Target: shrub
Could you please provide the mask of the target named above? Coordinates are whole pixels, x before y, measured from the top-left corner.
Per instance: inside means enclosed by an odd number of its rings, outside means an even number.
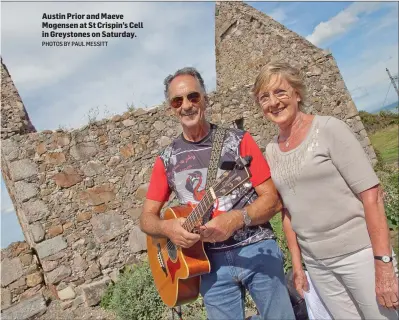
[[[387,218],[388,225],[391,230],[397,230],[399,226],[399,214],[398,216],[399,208],[399,169],[391,166],[387,166],[379,151],[375,149],[376,154],[378,163],[374,168],[380,180],[384,193],[384,207]]]
[[[114,312],[118,319],[149,319],[153,320],[160,319],[170,319],[173,311],[163,303],[156,289],[148,262],[145,261],[141,263],[133,266],[127,266],[116,283],[109,285],[105,293],[102,298],[100,305],[104,308]],[[201,295],[197,300],[191,303],[182,306],[181,311],[184,319],[189,320],[206,320],[206,312]],[[176,315],[175,319],[179,318]]]
[[[185,320],[207,320],[206,309],[204,305],[203,300],[201,296],[199,296],[199,298],[195,301],[189,304],[183,305],[181,309],[182,311],[182,318]]]
[[[366,130],[369,134],[390,126],[390,125],[397,124],[399,123],[399,115],[390,111],[381,111],[377,114],[372,114],[365,111],[361,111],[360,110],[359,115],[364,126]]]
[[[383,172],[389,169],[386,166],[386,164],[381,155],[381,153],[378,149],[374,147],[374,151],[376,155],[377,164],[374,166],[374,170],[377,172]]]
[[[111,301],[112,299],[115,286],[112,282],[108,286],[106,291],[102,297],[100,303],[100,305],[102,308],[111,310],[112,309],[111,305]]]
[[[148,262],[142,262],[142,263],[126,268],[116,283],[108,287],[106,292],[101,301],[101,306],[114,312],[118,319],[146,319],[150,320],[161,319],[164,313],[166,308],[161,299],[155,287]]]
[[[396,230],[399,226],[399,218],[398,214],[399,210],[399,172],[396,168],[391,170],[377,172],[384,190],[384,201],[385,211],[387,218],[388,223],[391,230]]]
[[[156,289],[149,266],[148,262],[146,261],[131,267],[127,266],[115,284],[109,285],[101,300],[100,306],[113,312],[119,320],[130,319],[172,319],[172,310],[164,305]],[[189,304],[183,305],[181,308],[182,318],[186,320],[207,320],[206,310],[201,295],[197,300]],[[255,305],[250,295],[246,292],[245,303],[246,308],[255,310]],[[175,319],[179,318],[175,313]]]
[[[277,239],[277,241],[284,255],[284,272],[286,273],[292,268],[292,264],[291,255],[288,248],[286,239],[282,226],[281,213],[277,213],[270,221]]]

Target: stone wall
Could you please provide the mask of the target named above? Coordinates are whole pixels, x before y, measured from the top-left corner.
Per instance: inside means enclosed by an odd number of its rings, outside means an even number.
[[[1,251],[1,302],[2,318],[6,319],[13,318],[18,319],[35,315],[45,312],[46,306],[43,294],[43,290],[45,289],[43,275],[38,260],[30,246],[25,242],[15,242],[6,249]]]
[[[250,6],[241,2],[221,2],[216,5],[216,30],[215,34],[216,54],[217,90],[234,86],[243,86],[249,83],[253,83],[260,68],[271,60],[281,60],[286,61],[303,70],[311,78],[309,83],[321,82],[318,91],[338,87],[345,90],[345,85],[339,75],[339,71],[331,54],[318,48],[302,37]],[[322,88],[325,83],[329,88]]]
[[[6,66],[2,62],[1,77],[1,139],[5,139],[15,134],[22,134],[36,131],[30,120],[27,112],[20,96],[12,81]]]
[[[24,227],[31,245],[36,251],[42,267],[46,284],[54,289],[66,309],[84,303],[88,306],[98,304],[100,296],[96,293],[102,292],[107,282],[117,277],[119,271],[124,265],[137,261],[137,255],[146,249],[145,238],[137,224],[155,156],[182,130],[166,108],[162,106],[148,111],[140,110],[100,121],[71,132],[57,131],[46,131],[24,135],[14,135],[2,144],[2,156],[8,160],[10,183],[15,192],[17,207],[21,220],[27,223]],[[241,88],[232,88],[211,94],[208,116],[212,122],[230,127],[236,122],[250,132],[263,150],[272,135],[276,133],[276,128],[264,120],[259,108],[253,103],[250,92],[250,84]],[[350,122],[360,138],[364,130],[356,117],[349,118],[343,113],[336,115]]]
[[[23,230],[30,246],[35,249],[43,269],[46,284],[54,287],[60,300],[65,300],[64,306],[71,306],[85,302],[88,307],[99,302],[98,297],[93,297],[93,293],[97,292],[111,279],[116,277],[118,272],[124,265],[137,261],[136,255],[146,249],[145,237],[136,225],[154,159],[159,150],[165,146],[178,134],[179,128],[163,107],[152,111],[141,110],[93,123],[85,127],[71,132],[51,131],[12,136],[2,143],[2,156],[8,160],[10,190],[15,190],[15,196],[20,219],[24,225]]]
[[[300,69],[303,75],[307,91],[306,112],[323,115],[331,115],[346,121],[357,135],[365,150],[374,165],[377,160],[370,141],[358,115],[357,109],[346,87],[334,58],[329,52],[321,50],[302,37],[286,28],[271,18],[248,5],[241,2],[221,2],[216,4],[216,29],[215,33],[216,51],[217,92],[236,91],[235,99],[242,107],[236,108],[238,113],[242,113],[242,109],[251,108],[252,100],[247,98],[247,90],[242,90],[242,95],[236,92],[246,87],[253,83],[261,67],[273,59],[287,62]],[[270,128],[264,130],[266,141],[270,140],[269,133],[276,132]]]

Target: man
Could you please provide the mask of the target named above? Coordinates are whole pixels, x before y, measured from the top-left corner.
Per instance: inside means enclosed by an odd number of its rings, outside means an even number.
[[[239,156],[253,156],[249,168],[252,175],[250,187],[244,188],[244,193],[218,199],[218,210],[224,212],[212,218],[201,228],[200,234],[190,233],[182,227],[183,219],[161,220],[160,215],[161,209],[173,190],[181,204],[198,203],[202,196],[206,181],[212,146],[213,132],[217,127],[205,120],[205,112],[208,102],[204,82],[198,71],[193,68],[183,68],[165,79],[165,97],[182,127],[182,134],[173,141],[155,161],[148,191],[140,221],[142,231],[152,236],[167,237],[177,246],[188,248],[200,240],[205,242],[206,250],[211,266],[211,272],[201,276],[201,291],[209,320],[236,319],[244,319],[243,287],[248,289],[261,316],[254,316],[253,319],[295,319],[285,281],[283,267],[282,253],[276,242],[272,229],[268,221],[281,209],[281,203],[270,176],[269,168],[260,150],[249,133],[235,129],[228,129],[221,153],[221,161],[233,161]],[[218,176],[224,171],[219,169]]]

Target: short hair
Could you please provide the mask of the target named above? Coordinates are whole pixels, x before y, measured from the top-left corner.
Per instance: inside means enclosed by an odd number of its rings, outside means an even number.
[[[206,91],[204,81],[202,77],[198,71],[195,68],[191,67],[186,67],[176,71],[173,75],[169,75],[165,78],[164,83],[165,89],[164,87],[164,92],[166,100],[168,100],[168,92],[170,84],[177,76],[184,75],[190,75],[194,77],[199,83],[201,87],[201,88],[204,92],[206,95]]]
[[[299,103],[300,108],[304,104],[306,97],[306,87],[300,70],[285,62],[277,61],[272,61],[262,67],[256,79],[252,89],[252,92],[256,101],[257,101],[257,97],[261,90],[266,87],[270,84],[271,78],[274,75],[282,76],[297,92],[301,99]]]

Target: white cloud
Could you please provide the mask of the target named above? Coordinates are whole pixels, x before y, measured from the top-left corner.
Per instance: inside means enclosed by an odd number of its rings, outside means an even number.
[[[298,3],[292,2],[286,2],[284,3],[279,3],[277,7],[275,7],[269,11],[268,10],[264,10],[265,14],[269,16],[278,22],[288,27],[291,27],[299,22],[297,14],[298,12]],[[274,3],[267,3],[271,5]],[[248,4],[251,5],[251,3]]]
[[[13,206],[11,207],[9,207],[1,211],[2,215],[3,214],[15,213],[15,210]]]
[[[380,8],[381,4],[377,2],[355,2],[340,12],[329,20],[324,22],[320,22],[314,29],[313,33],[307,36],[306,39],[314,44],[314,45],[319,46],[323,45],[327,41],[331,40],[343,35],[350,30],[350,28],[360,21],[360,16],[363,14],[368,14]]]
[[[275,20],[281,23],[284,23],[287,18],[287,14],[285,9],[281,7],[276,8],[271,11],[272,12],[266,13]]]
[[[121,114],[127,110],[127,105],[133,102],[138,107],[157,104],[163,102],[163,79],[169,74],[184,66],[195,66],[201,72],[209,90],[214,90],[216,82],[216,76],[214,50],[214,3],[145,3],[141,2],[119,3],[92,3],[56,3],[14,3],[1,4],[2,31],[2,57],[23,100],[33,123],[38,130],[55,129],[59,127],[76,128],[88,123],[87,117],[91,109],[98,107],[100,119],[106,116],[106,111],[112,114]],[[125,14],[124,21],[142,21],[144,25],[136,39],[109,39],[108,47],[96,48],[41,47],[42,16],[44,12],[48,13],[67,12],[92,13],[103,12]],[[12,204],[2,179],[1,187],[2,213],[10,213]],[[18,233],[22,241],[22,232],[14,229],[7,239]],[[14,217],[10,224],[16,229],[18,224]]]
[[[398,27],[398,4],[397,2],[395,3],[390,3],[386,4],[387,8],[390,9],[386,14],[382,16],[378,22],[369,30],[366,36],[371,37],[378,36],[383,32],[388,29]]]
[[[133,18],[142,21],[152,14],[150,8],[142,3],[135,3],[133,7],[125,3],[117,5],[109,3],[37,3],[33,4],[27,3],[7,3],[2,5],[3,12],[2,17],[2,30],[3,56],[16,84],[21,91],[26,90],[30,91],[40,89],[47,85],[53,85],[71,76],[89,61],[106,53],[108,48],[41,47],[42,17],[43,13],[64,13],[68,12],[91,13],[103,12],[112,13],[121,13],[125,15],[124,21],[129,21]],[[58,20],[48,20],[48,22],[82,22],[79,20],[74,21]],[[109,46],[114,45],[120,40],[113,39],[109,42]],[[59,38],[47,40],[61,40]],[[57,31],[67,31],[63,29]]]
[[[22,3],[3,3],[3,58],[24,101],[33,123],[39,130],[63,127],[76,128],[87,123],[87,115],[92,108],[99,108],[101,118],[106,108],[111,113],[121,113],[127,110],[126,104],[133,102],[138,106],[160,104],[163,100],[163,80],[166,75],[186,65],[199,66],[209,88],[215,88],[214,35],[214,4],[194,3],[136,3],[47,3],[23,4],[26,13],[21,13]],[[110,39],[106,48],[41,47],[41,22],[43,12],[49,13],[64,12],[94,13],[101,12],[125,14],[124,21],[143,21],[145,27],[138,31],[137,39]],[[21,20],[25,21],[22,27]]]

